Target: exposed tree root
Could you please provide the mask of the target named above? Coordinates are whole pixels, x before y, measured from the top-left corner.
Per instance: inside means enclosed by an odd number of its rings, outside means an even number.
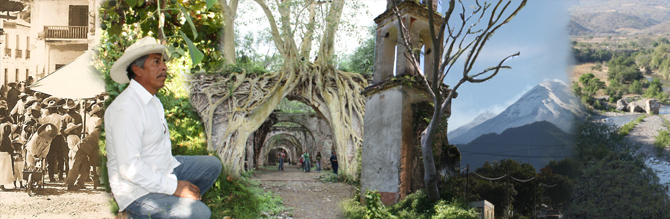
[[[357,180],[360,165],[357,151],[362,146],[363,136],[363,120],[365,105],[365,99],[360,93],[367,84],[366,80],[359,74],[340,71],[332,66],[322,66],[304,62],[297,66],[288,67],[281,71],[261,75],[241,73],[221,74],[204,74],[194,75],[190,80],[191,102],[203,119],[208,140],[208,149],[219,155],[227,170],[236,175],[243,171],[245,146],[249,136],[261,126],[283,98],[300,101],[310,106],[329,123],[335,139],[335,146],[343,173],[351,175]]]

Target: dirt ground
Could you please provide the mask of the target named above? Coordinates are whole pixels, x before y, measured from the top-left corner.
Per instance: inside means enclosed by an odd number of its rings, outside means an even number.
[[[13,218],[38,218],[61,219],[80,218],[84,219],[115,218],[110,209],[111,195],[100,188],[94,190],[91,184],[87,184],[86,189],[78,191],[67,191],[64,182],[50,182],[46,180],[44,189],[37,189],[35,196],[30,197],[25,189],[9,189],[5,191],[0,191],[0,219]],[[271,190],[283,198],[284,204],[288,209],[289,218],[299,219],[304,218],[344,218],[340,204],[344,200],[353,197],[355,187],[342,183],[325,183],[318,180],[319,176],[330,173],[326,171],[319,173],[314,170],[308,173],[301,171],[295,166],[285,166],[285,171],[278,171],[271,167],[267,167],[257,171],[251,179],[260,181],[259,186],[266,190]]]
[[[607,80],[607,67],[603,65],[603,71],[593,70],[590,68],[595,66],[595,63],[584,63],[586,64],[582,64],[573,66],[572,73],[570,76],[570,85],[575,82],[578,82],[581,75],[588,73],[593,73],[595,77],[606,83],[607,86],[609,86],[609,80]]]
[[[84,219],[111,218],[115,218],[111,212],[110,202],[111,196],[100,188],[94,190],[92,184],[87,184],[87,188],[79,191],[67,191],[65,183],[52,183],[47,180],[43,189],[37,189],[35,196],[30,197],[26,191],[22,189],[11,189],[4,191],[0,191],[0,219],[11,218],[38,218],[61,219],[80,218]]]
[[[271,190],[275,193],[280,195],[283,199],[285,207],[291,208],[292,218],[300,219],[303,218],[323,218],[328,219],[343,218],[343,215],[340,203],[345,200],[353,197],[355,188],[344,183],[325,183],[318,180],[319,176],[330,173],[329,171],[316,172],[315,169],[308,173],[301,171],[295,166],[285,166],[285,171],[278,171],[271,167],[266,167],[272,170],[263,169],[255,173],[252,179],[260,181],[260,186],[266,190]]]

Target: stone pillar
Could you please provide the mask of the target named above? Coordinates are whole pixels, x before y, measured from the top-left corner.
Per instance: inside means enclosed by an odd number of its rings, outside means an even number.
[[[379,192],[385,205],[392,205],[411,192],[414,165],[413,161],[415,157],[422,155],[413,153],[414,146],[413,119],[412,104],[428,101],[426,91],[418,88],[418,85],[409,86],[405,85],[396,85],[374,93],[366,94],[366,114],[364,118],[364,137],[362,153],[361,174],[361,190],[362,194],[367,190],[375,190]]]
[[[397,48],[396,72],[396,76],[407,75],[415,75],[415,68],[411,60],[407,58],[407,55],[411,57],[409,53],[408,47],[404,45],[404,39],[402,39],[401,33],[399,30],[398,35],[398,41],[401,42]],[[411,22],[405,23],[410,29],[410,37],[412,46],[420,48],[420,40],[418,32],[412,30],[412,23],[415,19],[408,15],[408,16],[403,17],[403,19]]]
[[[394,26],[386,26],[377,29],[376,33],[375,60],[373,74],[373,83],[376,84],[380,82],[389,78],[393,77],[394,65],[396,49],[397,28]]]

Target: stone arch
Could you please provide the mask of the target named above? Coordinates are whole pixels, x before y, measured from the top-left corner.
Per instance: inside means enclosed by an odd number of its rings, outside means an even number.
[[[300,124],[312,134],[315,144],[309,148],[312,155],[311,159],[314,163],[317,152],[320,152],[323,157],[329,158],[331,153],[335,148],[333,138],[333,134],[327,121],[321,116],[316,113],[277,113],[276,116],[278,122],[287,122],[291,121]],[[326,159],[322,159],[322,166],[326,165],[330,165],[330,161]]]
[[[314,144],[313,143],[313,136],[306,134],[310,132],[302,127],[293,127],[289,128],[285,127],[273,127],[273,130],[270,131],[265,138],[266,139],[260,147],[262,147],[261,151],[268,151],[267,147],[272,146],[268,143],[273,142],[278,140],[272,138],[275,136],[287,135],[293,138],[290,140],[296,140],[294,146],[300,149],[301,152],[308,148],[304,146],[310,143]],[[264,164],[263,159],[266,159],[263,157],[258,157],[257,160],[259,166]],[[309,139],[312,139],[310,142]]]
[[[248,139],[267,119],[282,99],[298,100],[313,108],[328,124],[333,134],[332,146],[337,152],[342,173],[358,179],[360,172],[360,150],[363,140],[363,118],[365,110],[365,99],[360,92],[367,86],[367,80],[359,74],[340,71],[333,65],[326,61],[319,61],[315,64],[306,61],[284,65],[280,71],[263,74],[240,72],[209,72],[205,74],[194,74],[189,79],[190,100],[192,104],[203,120],[207,140],[208,150],[218,155],[229,173],[238,176],[244,168]]]
[[[314,146],[316,140],[311,130],[307,128],[302,124],[293,122],[288,122],[294,124],[299,125],[299,127],[295,127],[273,126],[271,129],[266,135],[265,140],[262,145],[263,147],[269,138],[275,135],[283,133],[288,133],[294,135],[300,142],[303,147],[303,150],[311,150]]]
[[[277,146],[277,143],[284,143],[281,145],[288,145],[292,146],[291,150],[286,150],[290,152],[289,156],[293,165],[298,158],[299,160],[299,155],[303,153],[302,149],[299,145],[298,140],[293,135],[284,133],[283,134],[275,135],[269,138],[268,142],[265,142],[261,150],[261,152],[257,162],[260,166],[264,165],[267,160],[268,153]]]

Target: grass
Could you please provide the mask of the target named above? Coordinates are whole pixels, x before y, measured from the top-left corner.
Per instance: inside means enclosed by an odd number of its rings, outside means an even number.
[[[659,132],[655,139],[656,139],[654,143],[654,148],[656,149],[659,156],[663,155],[664,148],[670,145],[670,131],[666,130],[664,130]],[[662,116],[660,117],[663,118],[664,122],[664,126],[669,129],[670,129],[670,122]]]
[[[647,116],[645,113],[644,115],[643,115],[628,123],[622,126],[619,131],[619,134],[622,138],[629,134],[630,131],[639,123],[644,120]]]
[[[238,219],[270,217],[278,214],[286,210],[283,205],[283,201],[281,197],[271,191],[266,192],[258,186],[258,182],[248,179],[252,172],[248,172],[237,178],[230,177],[223,171],[211,189],[203,196],[203,202],[209,206],[212,211],[212,218],[223,218],[227,216]]]
[[[343,174],[334,174],[332,170],[322,170],[327,174],[323,174],[319,176],[319,180],[323,182],[329,182],[334,183],[339,182],[343,182],[356,187],[360,189],[360,180],[354,180],[351,176]]]
[[[664,130],[662,131],[660,131],[658,136],[656,136],[656,139],[654,143],[654,147],[656,148],[658,155],[662,155],[662,153],[664,150],[666,146],[670,145],[670,131]]]
[[[360,204],[357,198],[350,199],[346,200],[341,203],[345,218],[355,219],[370,218],[426,219],[435,218],[453,218],[472,219],[476,218],[476,213],[474,209],[469,207],[461,197],[445,194],[443,199],[436,202],[429,201],[424,190],[420,190],[407,196],[399,202],[391,206],[383,206],[378,195],[371,194],[376,192],[369,191],[365,194],[366,200],[366,206]]]
[[[358,199],[354,198],[350,199],[348,199],[342,202],[341,204],[342,210],[343,208],[345,218],[364,218],[366,213],[366,211],[365,207],[360,204]]]

